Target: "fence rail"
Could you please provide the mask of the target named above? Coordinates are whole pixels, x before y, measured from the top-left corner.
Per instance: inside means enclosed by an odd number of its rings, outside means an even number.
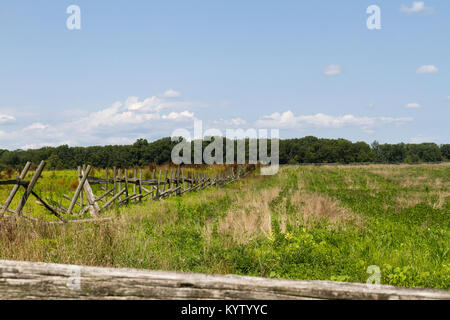
[[[443,299],[450,300],[450,291],[415,288],[404,288],[382,285],[370,285],[358,283],[347,283],[324,281],[300,281],[281,279],[271,279],[252,277],[228,275],[213,275],[141,270],[136,269],[91,267],[33,262],[6,261],[0,260],[0,299],[242,299],[246,300],[255,299],[393,299]]]
[[[44,169],[46,162],[42,161],[39,165],[29,181],[25,179],[32,164],[28,161],[18,178],[0,181],[0,185],[14,185],[5,203],[0,206],[0,219],[6,215],[15,218],[20,217],[38,221],[37,219],[23,214],[22,210],[31,195],[35,197],[40,205],[44,206],[50,213],[57,217],[60,223],[75,222],[74,220],[67,220],[64,215],[80,216],[87,212],[91,214],[93,220],[98,221],[108,220],[100,217],[101,213],[117,205],[125,205],[134,202],[162,199],[173,196],[179,196],[187,192],[197,191],[210,186],[222,186],[235,181],[245,176],[252,170],[252,166],[242,165],[235,167],[225,167],[225,171],[214,175],[202,172],[191,171],[185,172],[183,168],[167,169],[164,173],[160,169],[158,175],[155,168],[152,173],[152,179],[143,179],[141,168],[131,169],[131,178],[128,170],[114,168],[105,170],[105,178],[94,177],[89,175],[92,169],[91,165],[78,167],[78,184],[73,195],[64,194],[62,198],[71,202],[67,208],[60,203],[48,198],[45,200],[33,190]],[[16,209],[9,208],[20,187],[26,189]],[[101,185],[101,195],[95,195],[90,185]],[[88,219],[79,219],[79,223],[91,221]],[[108,176],[112,169],[112,177]]]

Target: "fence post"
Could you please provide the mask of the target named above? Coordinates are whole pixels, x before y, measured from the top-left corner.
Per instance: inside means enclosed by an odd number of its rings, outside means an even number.
[[[19,216],[20,215],[23,208],[32,192],[35,185],[43,170],[45,166],[45,161],[41,161],[41,162],[27,187],[27,189],[24,194],[16,210],[16,214]]]
[[[82,167],[80,166],[79,167],[78,165],[77,170],[78,175],[79,183],[83,177],[82,171]],[[82,207],[84,206],[83,201],[83,189],[81,189],[80,196],[80,206]]]
[[[117,192],[116,172],[116,168],[114,165],[113,170],[113,196],[114,198]],[[116,200],[114,200],[114,205],[116,204]]]
[[[85,182],[86,182],[88,175],[91,170],[91,166],[89,165],[88,165],[85,171],[80,170],[80,167],[78,167],[79,171],[81,171],[81,179],[79,179],[79,183],[76,190],[69,207],[68,209],[68,213],[71,214],[74,207],[78,198],[78,197],[82,191]],[[82,201],[82,197],[81,200],[81,205],[83,205]]]
[[[88,180],[87,181],[88,175],[87,170],[82,173],[84,173],[84,177],[82,177],[87,179],[83,185],[84,190],[86,194],[86,198],[88,202],[90,211],[93,216],[97,217],[101,210],[98,204],[94,195],[91,187]]]
[[[136,191],[137,187],[136,189],[137,181],[137,170],[138,169],[134,168],[134,177],[133,190],[133,194],[136,195]]]
[[[125,186],[125,195],[126,203],[129,204],[129,198],[128,200],[129,195],[128,186],[128,173],[127,169],[124,169]]]
[[[108,188],[109,176],[109,170],[110,169],[106,168],[106,177],[105,192],[108,192]],[[108,200],[108,193],[106,193],[105,200],[106,203]]]
[[[8,209],[20,186],[19,184],[15,184],[9,196],[8,197],[4,206],[0,212],[0,218],[4,216],[5,213]],[[18,182],[23,181],[21,180],[25,179],[27,173],[31,165],[31,162],[27,162],[24,168],[20,174],[18,178]]]
[[[139,194],[141,197],[139,197],[139,202],[142,202],[142,169],[140,167],[139,169]]]
[[[119,167],[118,172],[118,183],[119,191],[122,190],[121,183],[122,178],[121,175],[121,170]],[[122,201],[122,193],[119,197],[119,203],[121,199]]]
[[[159,191],[160,187],[161,175],[161,170],[159,170],[159,175],[157,187],[156,192],[156,198],[159,198],[160,190]]]
[[[186,190],[185,181],[184,173],[184,169],[181,169],[182,181],[182,188],[183,192]]]
[[[154,198],[156,196],[155,185],[152,185],[152,192],[151,197]],[[152,176],[152,177],[153,182],[156,178],[156,169],[153,169]]]

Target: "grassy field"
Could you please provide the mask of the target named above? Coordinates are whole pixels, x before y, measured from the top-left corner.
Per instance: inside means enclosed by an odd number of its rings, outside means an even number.
[[[400,286],[450,289],[450,164],[435,165],[390,165],[314,167],[285,167],[275,176],[264,177],[256,175],[219,189],[212,188],[160,201],[152,201],[115,209],[105,215],[115,217],[114,221],[103,223],[60,225],[37,225],[33,223],[2,221],[0,227],[0,259],[25,260],[90,265],[172,270],[195,272],[251,275],[279,278],[332,280],[354,282],[365,282],[369,276],[366,269],[373,264],[381,269],[381,283]],[[45,172],[43,179],[55,179],[51,186],[56,190],[61,186],[73,183],[75,172]],[[0,190],[0,200],[6,200],[5,191]],[[42,210],[30,204],[29,211]]]

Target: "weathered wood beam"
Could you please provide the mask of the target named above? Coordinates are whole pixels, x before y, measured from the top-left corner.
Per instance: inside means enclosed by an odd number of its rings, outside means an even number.
[[[106,222],[111,221],[114,219],[112,218],[93,218],[91,219],[87,219],[69,220],[65,221],[67,222],[55,221],[47,222],[47,224],[63,224],[67,223],[72,224],[77,224],[95,222]]]
[[[86,193],[86,198],[88,202],[90,214],[94,217],[98,217],[101,210],[96,200],[95,196],[89,183],[90,182],[86,180],[83,185],[84,192]],[[83,172],[85,178],[86,177],[87,177],[87,170]]]
[[[13,188],[8,197],[3,207],[0,211],[0,217],[2,217],[9,208],[10,205],[16,194],[19,189],[20,185],[17,183]],[[17,180],[18,183],[24,179],[25,179],[27,173],[31,165],[31,162],[27,162],[24,168],[20,174]]]
[[[139,196],[138,194],[132,194],[127,196],[118,203],[120,204],[125,203],[129,204],[130,201],[133,200],[134,197]]]
[[[5,209],[5,214],[6,212],[10,213],[15,214],[15,211],[9,208],[4,207],[6,206],[0,205],[0,209]],[[0,216],[0,220],[2,217],[4,216]]]
[[[21,213],[21,212],[33,190],[33,189],[43,170],[45,166],[45,161],[41,161],[41,162],[35,172],[27,187],[25,192],[17,208],[16,209],[16,213],[19,217]]]
[[[61,217],[57,211],[57,208],[54,207],[48,204],[43,200],[33,191],[31,191],[31,193],[38,201],[39,204],[43,206],[53,214],[59,219],[64,222],[65,222],[65,220],[62,216]]]
[[[79,179],[79,183],[76,190],[68,209],[68,213],[71,214],[74,207],[80,194],[82,191],[85,183],[91,170],[91,166],[89,164],[86,169],[87,170],[82,170],[80,174],[81,174],[81,179]],[[82,204],[82,199],[80,201]]]
[[[65,194],[63,194],[63,198],[66,198],[64,199],[72,201],[72,197],[69,196]],[[81,206],[82,208],[82,204],[80,202],[76,201],[75,204]]]
[[[30,181],[27,181],[19,179],[13,179],[11,180],[6,180],[0,181],[0,185],[15,185],[24,186],[28,186],[29,182]]]
[[[102,201],[103,198],[105,198],[106,203],[107,201],[107,197],[109,194],[113,194],[114,190],[114,188],[112,188],[108,190],[100,196],[95,196],[96,201]]]
[[[102,210],[106,209],[114,202],[115,205],[117,199],[124,193],[125,193],[125,188],[124,188],[121,190],[116,194],[102,206]]]
[[[415,288],[404,288],[382,285],[371,285],[359,283],[348,283],[325,281],[302,281],[228,275],[214,275],[116,268],[91,267],[34,262],[6,261],[0,259],[0,299],[240,299],[244,300],[259,299],[349,299],[398,300],[407,299],[450,299],[450,291]]]
[[[143,189],[142,182],[142,170],[143,169],[139,168],[139,195],[142,195],[142,189],[143,191],[142,187]],[[142,201],[142,196],[139,199],[139,201]]]

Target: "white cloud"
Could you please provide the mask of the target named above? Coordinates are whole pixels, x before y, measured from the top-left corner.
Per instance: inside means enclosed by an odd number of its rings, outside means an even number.
[[[447,99],[448,100],[450,101],[450,96],[448,96]]]
[[[38,123],[34,123],[28,126],[23,129],[24,131],[37,130],[44,130],[49,127],[47,126],[49,125],[45,125],[41,123],[36,122]]]
[[[162,119],[167,119],[177,121],[184,121],[190,119],[194,119],[194,113],[192,113],[186,110],[187,111],[179,112],[171,112],[170,114],[162,116]]]
[[[329,76],[334,76],[338,75],[342,73],[342,69],[340,65],[337,65],[333,64],[328,66],[327,66],[324,71],[324,75]]]
[[[432,65],[424,65],[420,67],[416,70],[417,75],[418,74],[434,74],[439,72],[438,68],[436,66]]]
[[[178,109],[181,107],[188,107],[192,104],[186,101],[174,102],[168,102],[162,98],[154,96],[141,100],[137,97],[131,96],[123,103],[119,101],[114,103],[109,107],[90,114],[77,120],[73,124],[74,127],[79,127],[81,131],[89,132],[96,129],[103,130],[106,128],[117,128],[121,126],[136,125],[144,125],[150,121],[155,121],[163,119],[166,120],[183,121],[194,117],[194,114],[186,110],[179,112],[172,111],[167,115],[162,114],[163,111],[169,109]]]
[[[0,124],[8,123],[10,122],[14,122],[15,120],[16,119],[12,116],[8,115],[0,114]]]
[[[87,114],[74,112],[72,117],[68,117],[69,121],[56,123],[57,124],[35,122],[16,129],[0,134],[2,145],[10,149],[49,146],[65,144],[72,145],[99,145],[123,143],[129,143],[143,137],[149,138],[158,137],[165,135],[169,136],[171,130],[177,127],[175,123],[190,122],[195,118],[194,113],[188,108],[195,105],[188,101],[168,101],[160,96],[154,96],[141,100],[136,97],[129,97],[124,102],[118,101],[107,107]],[[12,121],[12,117],[1,117],[3,121]]]
[[[215,120],[214,119],[213,124],[217,126],[221,126],[224,125],[229,127],[233,126],[235,127],[239,126],[243,126],[247,124],[246,120],[245,120],[241,118],[234,118],[226,120],[224,119]]]
[[[409,103],[405,105],[405,108],[409,108],[412,109],[416,108],[420,108],[422,106],[418,103]]]
[[[161,97],[166,98],[177,98],[181,97],[181,93],[172,89],[168,89],[170,90],[166,90],[161,96]]]
[[[365,131],[372,132],[371,128],[386,124],[392,124],[399,125],[414,120],[410,118],[372,117],[357,117],[351,114],[340,116],[333,116],[320,113],[313,115],[305,115],[295,116],[292,111],[289,110],[281,114],[277,112],[264,117],[256,122],[257,127],[280,128],[297,128],[301,129],[306,128],[340,128],[352,126],[357,126]]]
[[[244,119],[240,118],[233,118],[233,119],[226,121],[226,124],[234,126],[241,126],[246,124],[246,121]]]
[[[431,13],[435,10],[433,8],[429,7],[427,7],[423,1],[413,1],[411,8],[404,4],[403,3],[400,9],[402,12],[410,14],[413,13]]]
[[[419,136],[411,138],[409,143],[418,144],[429,142],[433,142],[438,138],[436,137],[428,137],[421,135],[419,135]]]
[[[139,101],[139,98],[137,97],[132,96],[127,99],[124,104],[126,109],[130,111],[136,111],[141,110],[139,111],[155,112],[160,110],[164,107],[162,105],[163,101],[163,100],[155,96],[148,98],[144,99],[143,101]],[[122,105],[118,106],[120,108],[121,106]]]
[[[28,144],[20,146],[20,149],[24,150],[33,149],[38,149],[44,147],[56,147],[62,144],[64,143],[62,143],[58,144],[53,142],[40,142],[42,143]]]

